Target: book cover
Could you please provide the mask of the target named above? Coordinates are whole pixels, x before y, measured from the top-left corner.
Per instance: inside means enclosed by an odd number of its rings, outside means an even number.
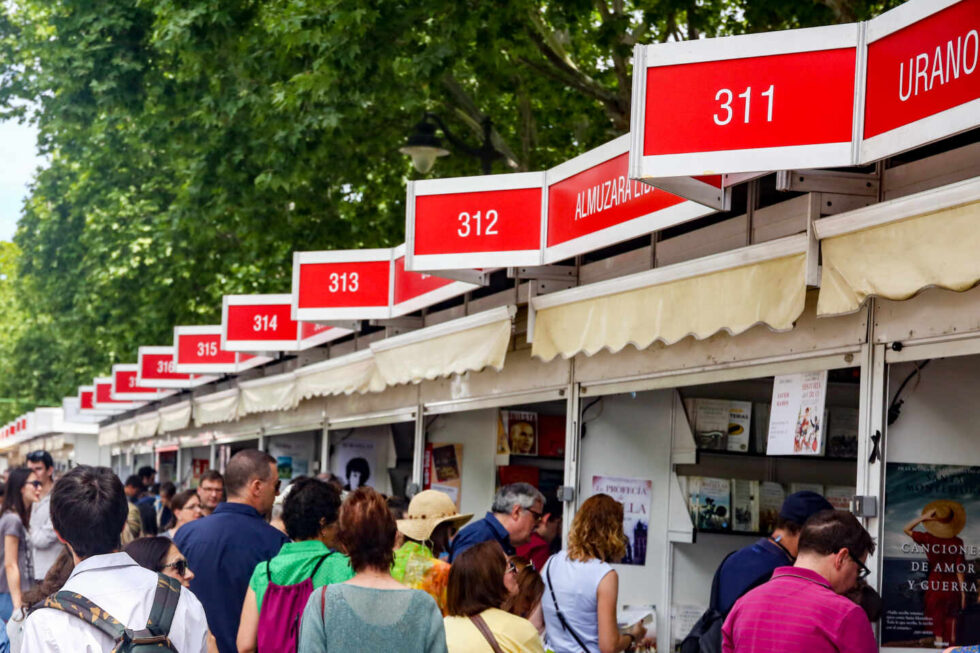
[[[827,455],[832,457],[847,458],[856,458],[858,447],[859,411],[855,408],[833,407],[830,411],[828,432]]]
[[[730,420],[730,402],[726,400],[708,399],[698,398],[693,401],[694,420],[693,425],[694,436],[697,446],[702,449],[725,450],[727,446],[727,439]]]
[[[700,490],[698,498],[698,511],[696,523],[697,528],[703,530],[722,531],[731,529],[731,494],[730,481],[726,479],[707,477],[700,477]]]
[[[771,533],[775,527],[778,520],[780,510],[786,495],[785,490],[781,484],[773,482],[764,482],[760,484],[759,497],[760,519],[760,531],[764,533]]]
[[[758,532],[760,525],[760,511],[759,500],[760,482],[755,480],[733,479],[731,483],[732,530],[739,532]]]
[[[510,453],[516,455],[538,455],[538,416],[536,412],[520,411],[509,411],[502,411],[504,418],[504,422],[507,430]]]
[[[546,457],[563,457],[565,441],[565,415],[538,415],[538,455]]]
[[[699,505],[701,486],[701,477],[694,476],[680,478],[682,489],[685,493],[687,498],[688,508],[692,522],[696,527],[700,505]]]
[[[770,404],[766,403],[753,403],[752,424],[752,450],[756,453],[763,454],[767,454],[767,441],[769,429],[770,408]]]
[[[824,496],[836,510],[851,511],[851,501],[856,493],[856,487],[852,486],[837,486],[831,485],[826,487]]]
[[[827,387],[827,371],[777,375],[774,380],[766,452],[770,455],[823,455],[825,435],[824,413]]]
[[[729,421],[727,433],[727,447],[728,451],[748,452],[750,439],[752,403],[745,401],[729,401]]]

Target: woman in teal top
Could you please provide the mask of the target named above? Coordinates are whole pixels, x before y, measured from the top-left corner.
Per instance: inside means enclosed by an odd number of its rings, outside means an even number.
[[[333,486],[313,478],[300,478],[293,482],[283,503],[283,519],[287,533],[293,541],[285,544],[277,555],[271,561],[259,563],[252,574],[243,607],[237,639],[238,651],[255,651],[257,647],[259,618],[263,600],[270,581],[278,585],[293,585],[311,578],[314,589],[351,579],[354,574],[348,557],[332,548],[335,544],[337,516],[341,501],[339,491]]]
[[[355,576],[344,583],[329,585],[312,593],[303,614],[298,649],[299,653],[314,653],[364,651],[398,651],[402,653],[447,653],[445,634],[441,613],[434,599],[423,591],[406,588],[391,577],[390,570],[393,561],[396,526],[383,497],[369,487],[361,487],[350,494],[340,509],[338,537],[345,550],[349,551]]]

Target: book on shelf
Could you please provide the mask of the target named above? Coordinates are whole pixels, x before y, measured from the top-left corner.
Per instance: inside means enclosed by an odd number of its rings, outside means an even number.
[[[773,482],[764,482],[760,484],[759,493],[759,509],[760,519],[759,530],[764,533],[771,533],[774,529],[778,521],[781,507],[786,495],[785,489],[781,484]]]
[[[825,491],[825,486],[817,483],[794,482],[789,485],[789,494],[806,491],[810,491],[819,494],[823,496]]]
[[[847,458],[856,458],[858,446],[859,412],[857,408],[832,407],[830,410],[828,431],[827,454],[832,457]]]
[[[752,407],[752,402],[702,398],[686,398],[685,406],[697,446],[701,449],[747,452],[749,450]]]
[[[760,482],[755,480],[732,479],[731,486],[732,530],[739,532],[758,532],[760,525],[760,513],[759,498]]]
[[[851,511],[851,502],[856,493],[856,487],[852,486],[840,486],[830,485],[826,487],[824,496],[836,510]]]
[[[752,409],[752,401],[729,401],[729,415],[727,449],[730,451],[749,452]]]
[[[767,439],[769,430],[770,403],[754,403],[752,417],[752,451],[761,454],[766,454]]]
[[[728,479],[708,477],[689,477],[688,482],[688,501],[695,527],[701,530],[723,531],[731,528],[731,485]]]
[[[699,449],[726,450],[727,444],[730,406],[727,400],[697,398],[684,400],[688,407],[688,412],[696,445]]]

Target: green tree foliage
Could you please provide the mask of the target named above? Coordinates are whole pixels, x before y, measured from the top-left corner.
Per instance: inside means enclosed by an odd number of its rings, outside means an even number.
[[[398,148],[425,109],[440,113],[456,133],[475,142],[481,116],[493,118],[495,145],[507,155],[496,171],[542,169],[602,143],[628,130],[632,49],[634,44],[831,23],[861,18],[881,10],[888,0],[588,0],[491,2],[435,0],[12,0],[0,9],[0,106],[39,125],[41,149],[51,163],[37,175],[15,236],[21,251],[16,315],[26,326],[4,331],[5,372],[0,395],[18,392],[42,402],[56,401],[116,362],[133,362],[138,345],[169,343],[173,325],[216,322],[223,293],[288,292],[293,251],[391,245],[403,241],[404,181],[414,175]],[[437,175],[479,174],[478,162],[457,154],[439,162]]]

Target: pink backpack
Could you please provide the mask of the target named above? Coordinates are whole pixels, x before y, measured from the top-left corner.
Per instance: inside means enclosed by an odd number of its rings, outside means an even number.
[[[322,564],[335,551],[331,551],[320,558],[309,577],[299,583],[288,585],[277,585],[272,582],[271,571],[271,562],[267,564],[268,585],[264,595],[259,617],[257,637],[257,653],[297,652],[300,619],[314,588],[313,579]]]

